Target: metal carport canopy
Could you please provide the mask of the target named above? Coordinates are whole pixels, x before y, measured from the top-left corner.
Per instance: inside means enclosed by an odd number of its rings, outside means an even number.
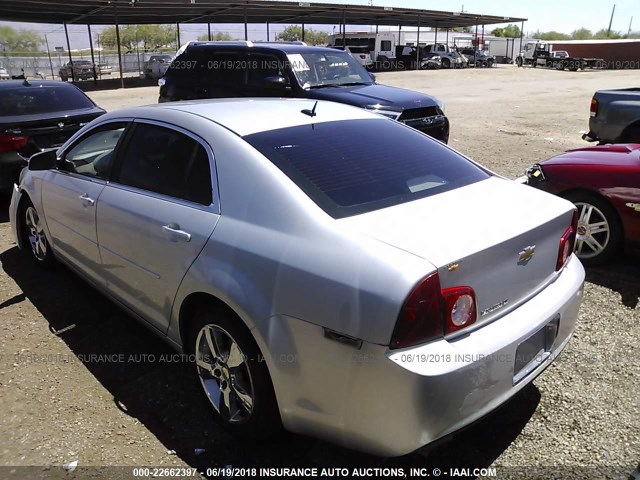
[[[122,24],[226,23],[253,23],[322,24],[373,25],[414,26],[419,25],[429,27],[446,28],[505,23],[519,23],[527,20],[520,18],[484,15],[465,12],[453,12],[377,6],[262,0],[234,1],[196,0],[64,0],[57,1],[42,0],[1,0],[0,5],[0,19],[20,22],[110,25],[117,23]]]

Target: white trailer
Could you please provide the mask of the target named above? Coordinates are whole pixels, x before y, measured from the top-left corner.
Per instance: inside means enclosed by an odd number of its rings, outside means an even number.
[[[369,32],[350,32],[343,34],[333,34],[328,37],[328,46],[337,47],[349,46],[360,46],[367,47],[374,62],[382,63],[395,60],[396,56],[396,47],[397,43],[395,34],[391,32],[367,33]]]

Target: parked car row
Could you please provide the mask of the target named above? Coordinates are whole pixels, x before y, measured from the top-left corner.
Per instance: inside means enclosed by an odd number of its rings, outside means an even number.
[[[283,428],[379,455],[403,455],[472,423],[512,397],[546,369],[567,345],[576,325],[585,274],[580,258],[591,264],[609,258],[627,241],[640,241],[640,145],[599,146],[571,151],[533,166],[521,183],[504,179],[447,146],[449,126],[442,102],[431,96],[380,84],[349,51],[294,44],[235,42],[190,42],[181,48],[159,81],[159,105],[104,113],[74,86],[58,82],[8,82],[0,88],[1,123],[0,144],[24,165],[26,154],[34,153],[14,186],[9,215],[17,244],[38,267],[49,268],[59,262],[69,267],[179,351],[195,355],[191,371],[218,422],[232,433],[261,439]],[[374,394],[376,402],[361,402],[352,392]]]

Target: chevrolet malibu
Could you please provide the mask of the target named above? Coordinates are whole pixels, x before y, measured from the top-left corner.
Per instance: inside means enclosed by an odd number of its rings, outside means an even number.
[[[60,148],[33,156],[13,194],[9,215],[19,247],[44,268],[59,262],[67,265],[177,349],[193,357],[191,370],[219,423],[234,432],[248,438],[263,437],[282,427],[383,456],[402,455],[457,430],[495,409],[539,375],[567,345],[574,329],[581,298],[585,271],[573,252],[577,220],[574,206],[565,200],[500,177],[439,142],[403,124],[354,107],[321,101],[265,99],[235,99],[165,104],[111,112],[90,123]]]

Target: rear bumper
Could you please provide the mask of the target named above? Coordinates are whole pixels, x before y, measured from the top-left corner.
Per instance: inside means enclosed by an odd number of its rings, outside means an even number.
[[[0,193],[10,193],[14,183],[18,183],[18,178],[21,171],[28,164],[27,160],[15,151],[8,152],[4,152],[0,153]]]
[[[441,339],[418,347],[390,352],[386,347],[365,343],[358,349],[323,338],[321,328],[295,319],[279,317],[278,325],[268,333],[278,336],[278,345],[269,345],[272,357],[268,361],[284,425],[288,430],[320,437],[349,447],[384,456],[396,456],[406,454],[462,428],[491,412],[523,388],[545,369],[566,346],[574,330],[582,295],[584,270],[577,257],[573,256],[556,280],[536,296],[509,314],[465,336],[452,340]],[[513,381],[517,347],[559,315],[560,319],[558,333],[545,356],[517,381]]]

